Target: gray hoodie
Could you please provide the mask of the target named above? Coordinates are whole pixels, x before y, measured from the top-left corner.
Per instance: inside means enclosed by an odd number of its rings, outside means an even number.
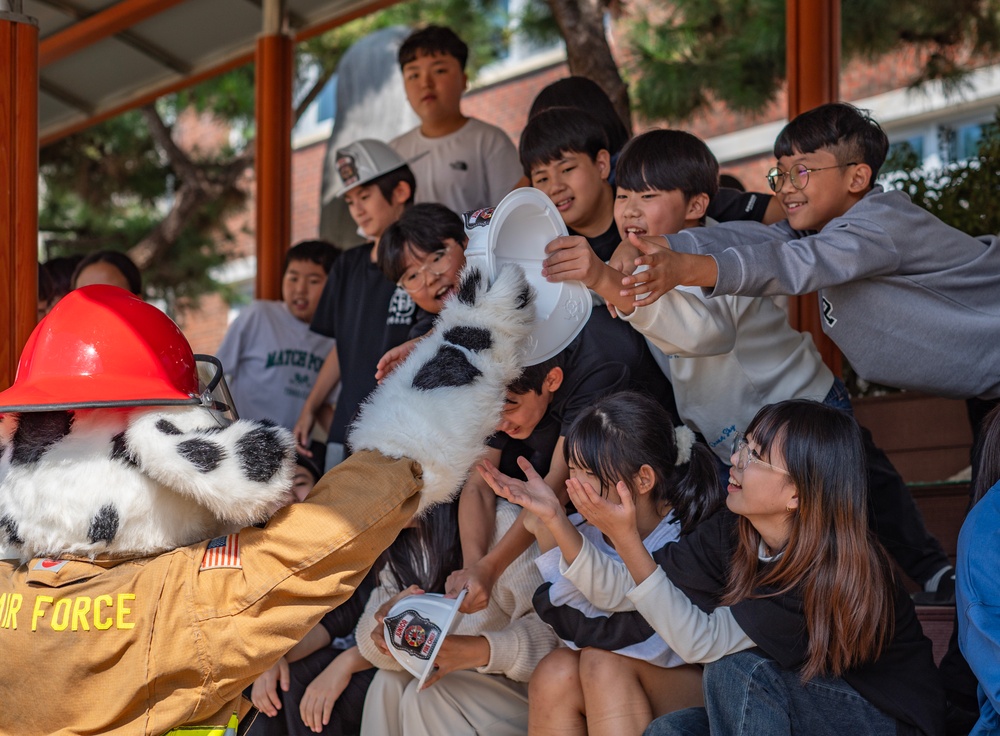
[[[862,379],[954,398],[1000,398],[1000,240],[995,236],[973,237],[948,226],[912,202],[906,194],[876,187],[844,215],[833,220],[818,233],[802,237],[783,222],[768,227],[754,222],[725,223],[712,228],[694,228],[669,237],[669,244],[677,252],[711,254],[719,265],[716,288],[705,291],[710,296],[730,294],[756,296],[806,294],[818,290],[823,328]]]

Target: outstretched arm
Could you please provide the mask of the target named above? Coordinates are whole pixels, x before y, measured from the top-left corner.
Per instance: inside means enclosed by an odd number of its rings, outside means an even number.
[[[571,564],[579,552],[582,545],[582,536],[565,514],[564,504],[524,457],[520,457],[517,462],[525,473],[527,480],[523,481],[501,473],[497,468],[487,461],[482,464],[479,469],[483,477],[497,495],[533,513],[552,535],[564,559]]]
[[[691,286],[714,288],[718,277],[718,265],[712,256],[678,253],[671,249],[666,237],[639,236],[630,232],[629,244],[641,254],[633,260],[635,267],[647,266],[645,270],[634,272],[621,278],[619,296],[631,302],[632,308],[650,305],[676,286]]]
[[[309,447],[312,430],[316,420],[316,416],[327,397],[340,380],[341,374],[338,355],[336,345],[330,351],[323,363],[317,376],[316,381],[306,400],[299,417],[293,430],[297,445],[297,450],[307,456],[312,456]]]

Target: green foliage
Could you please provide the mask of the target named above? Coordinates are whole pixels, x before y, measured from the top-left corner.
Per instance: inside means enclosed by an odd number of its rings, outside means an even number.
[[[975,155],[966,160],[952,163],[938,170],[925,170],[916,154],[908,147],[902,147],[887,162],[883,169],[899,173],[889,176],[892,185],[908,194],[915,203],[925,208],[947,224],[969,234],[1000,233],[1000,208],[996,207],[1000,199],[1000,107],[991,123],[984,127]]]
[[[680,120],[707,104],[712,95],[739,112],[762,109],[777,93],[777,83],[784,71],[784,38],[785,0],[685,0],[657,10],[655,19],[641,13],[627,25],[628,43],[636,61],[625,70],[631,81],[632,98],[637,110],[648,117]]]
[[[681,121],[716,98],[738,112],[760,112],[775,98],[785,78],[785,0],[675,0],[667,6],[652,2],[638,8],[631,20],[624,22],[626,44],[636,60],[628,68],[636,109],[646,117]],[[845,61],[855,58],[875,58],[896,48],[911,47],[927,51],[926,60],[913,85],[937,79],[950,94],[960,91],[975,63],[1000,57],[1000,4],[993,0],[841,0],[842,56]]]

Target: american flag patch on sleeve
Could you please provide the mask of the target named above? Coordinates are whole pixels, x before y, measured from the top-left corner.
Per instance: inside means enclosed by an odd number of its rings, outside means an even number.
[[[242,568],[239,546],[239,534],[235,533],[227,536],[214,538],[209,542],[200,567],[201,570],[220,568]]]

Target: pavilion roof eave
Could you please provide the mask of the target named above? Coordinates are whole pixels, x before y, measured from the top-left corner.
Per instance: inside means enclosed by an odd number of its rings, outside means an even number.
[[[260,0],[216,0],[213,4],[191,0],[23,0],[23,13],[39,20],[39,139],[42,146],[109,118],[252,61],[263,18]],[[291,34],[297,43],[357,18],[395,4],[399,0],[286,0]]]

